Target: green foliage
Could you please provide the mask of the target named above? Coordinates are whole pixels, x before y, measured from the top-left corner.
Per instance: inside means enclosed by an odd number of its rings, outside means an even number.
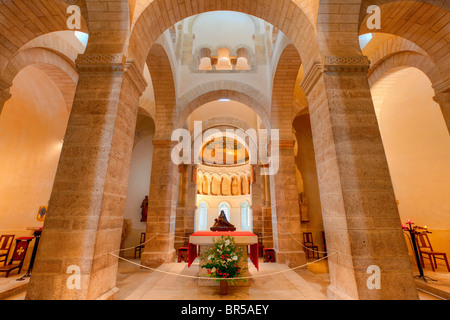
[[[242,269],[240,265],[244,258],[244,250],[236,245],[233,237],[229,236],[221,236],[213,245],[210,249],[205,251],[201,256],[201,259],[206,263],[201,267],[207,269],[207,276],[213,278],[218,282],[222,280],[228,281],[232,284],[236,283],[236,278],[241,277]],[[247,280],[243,279],[241,280],[245,282]]]

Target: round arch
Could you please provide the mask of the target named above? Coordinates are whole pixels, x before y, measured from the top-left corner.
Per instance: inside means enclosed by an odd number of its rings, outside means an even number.
[[[180,105],[180,112],[177,123],[178,127],[182,127],[191,113],[201,106],[207,103],[218,100],[222,98],[227,98],[231,100],[239,102],[244,104],[251,108],[260,118],[264,124],[267,129],[270,129],[271,127],[270,119],[264,107],[267,102],[262,105],[260,101],[256,100],[252,97],[242,92],[234,90],[222,89],[211,91],[192,97],[192,100],[188,100],[188,98],[184,96],[182,97],[182,101],[186,101]]]
[[[450,51],[450,45],[447,40],[447,28],[441,26],[445,21],[445,17],[448,13],[449,5],[444,1],[440,2],[424,0],[405,1],[391,0],[380,0],[378,1],[371,1],[370,4],[378,5],[381,11],[382,20],[380,25],[381,29],[369,29],[366,22],[371,15],[361,11],[360,24],[359,26],[360,34],[371,33],[384,33],[397,35],[410,41],[415,44],[427,53],[435,64],[439,72],[441,80],[450,69],[446,60],[446,55],[441,53]],[[368,7],[369,1],[364,0],[360,10]],[[428,12],[431,14],[410,14],[417,11],[419,13]],[[383,16],[385,21],[383,24]]]
[[[428,77],[432,83],[439,81],[440,77],[439,70],[435,66],[433,62],[428,57],[423,55],[419,53],[411,52],[400,52],[395,54],[387,56],[378,63],[373,66],[369,69],[368,76],[369,84],[371,88],[378,79],[391,70],[402,67],[413,67],[418,69],[425,73]]]
[[[270,23],[283,32],[294,44],[302,57],[302,61],[308,61],[306,70],[316,61],[320,61],[320,56],[317,44],[315,28],[308,16],[300,5],[296,1],[290,0],[271,1],[269,6],[265,0],[251,1],[253,0],[231,1],[209,1],[206,6],[204,2],[193,0],[187,3],[178,3],[168,2],[163,4],[155,0],[149,4],[138,19],[131,33],[128,51],[128,56],[135,61],[139,69],[143,71],[146,58],[153,44],[163,32],[176,23],[186,18],[203,12],[223,10],[224,11],[235,11],[251,15],[266,21]]]

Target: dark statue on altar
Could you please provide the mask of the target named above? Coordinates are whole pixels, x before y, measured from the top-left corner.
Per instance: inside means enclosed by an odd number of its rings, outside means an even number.
[[[142,208],[141,215],[142,216],[140,221],[142,222],[146,222],[147,221],[148,207],[148,200],[149,202],[148,196],[146,196],[142,203],[141,208]]]
[[[215,219],[215,223],[214,226],[209,229],[212,231],[235,231],[236,229],[236,227],[230,223],[227,219],[224,211],[221,211],[221,212],[218,218]]]

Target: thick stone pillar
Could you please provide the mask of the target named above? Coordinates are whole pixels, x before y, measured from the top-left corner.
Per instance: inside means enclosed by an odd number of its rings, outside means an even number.
[[[274,248],[277,256],[277,262],[284,263],[290,267],[296,267],[302,265],[306,262],[305,254],[303,249],[292,237],[301,242],[302,237],[301,232],[300,217],[296,177],[294,149],[294,140],[281,140],[277,146],[279,149],[279,169],[277,173],[270,176],[272,216],[272,228],[274,244]]]
[[[146,243],[144,251],[141,257],[141,263],[146,266],[157,267],[163,263],[168,263],[172,262],[175,255],[174,242],[178,189],[178,166],[173,163],[171,157],[172,148],[178,143],[168,140],[153,140],[154,147],[150,188],[149,197],[149,206],[147,220],[146,239],[149,240],[156,236],[153,240]]]
[[[3,108],[3,107],[7,100],[11,97],[10,90],[12,84],[8,82],[1,79],[0,80],[0,115],[1,115]]]
[[[47,215],[33,271],[25,299],[49,300],[54,299],[82,299],[113,298],[118,289],[115,288],[118,260],[108,252],[116,252],[120,247],[124,211],[139,98],[146,85],[145,81],[133,64],[124,64],[122,53],[111,55],[81,55],[77,60],[77,68],[80,75],[51,196]],[[75,287],[79,272],[80,286]]]
[[[366,75],[369,63],[366,57],[326,57],[324,73],[320,62],[315,64],[306,73],[302,86],[308,98],[322,207],[325,232],[326,236],[331,284],[328,289],[329,297],[333,299],[418,299],[407,249],[403,234],[385,153],[383,146]],[[370,289],[367,284],[368,279],[372,274],[368,269],[372,265],[380,268],[381,289]]]

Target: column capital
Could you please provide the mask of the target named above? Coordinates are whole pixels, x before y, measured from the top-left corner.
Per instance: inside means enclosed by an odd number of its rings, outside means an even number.
[[[80,54],[75,61],[78,73],[90,73],[113,72],[123,72],[126,67],[126,56],[122,53],[110,53],[88,54]]]
[[[147,88],[148,84],[143,75],[143,73],[141,69],[140,71],[136,63],[133,59],[127,59],[125,65],[125,69],[126,73],[125,73],[134,85],[138,91],[141,96],[142,94],[146,88]]]
[[[367,73],[370,66],[370,62],[367,56],[360,55],[362,56],[325,56],[324,61],[324,72],[328,73],[329,72],[339,72],[337,73],[347,72]]]
[[[305,72],[305,75],[300,85],[306,95],[308,96],[308,95],[314,87],[317,82],[320,78],[323,72],[322,63],[319,61],[315,61],[311,66],[308,71]]]

